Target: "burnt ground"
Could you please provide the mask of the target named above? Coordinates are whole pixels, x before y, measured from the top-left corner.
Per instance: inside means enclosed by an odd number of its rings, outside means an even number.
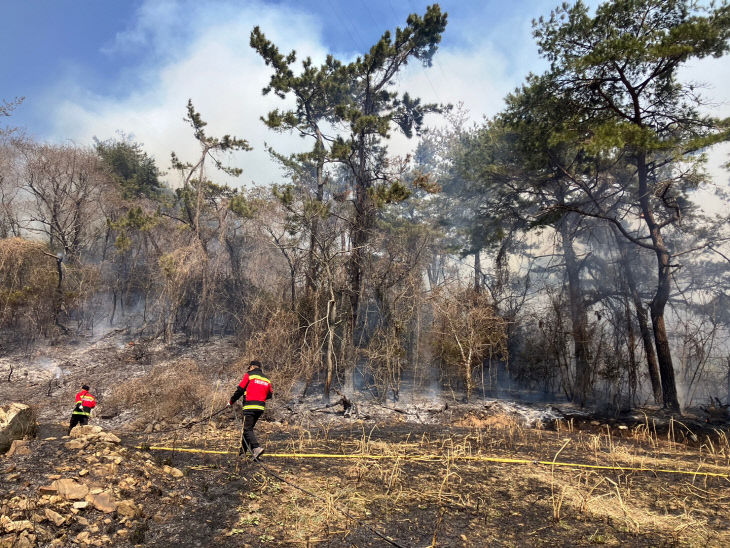
[[[236,494],[239,511],[238,522],[210,540],[211,545],[224,544],[226,535],[241,535],[241,541],[251,546],[306,546],[308,534],[311,546],[384,546],[384,542],[359,524],[344,518],[333,506],[346,509],[403,546],[586,546],[596,544],[631,546],[705,545],[726,546],[730,541],[728,479],[673,474],[557,468],[533,465],[472,462],[446,458],[436,462],[405,461],[405,455],[430,454],[474,455],[549,460],[564,446],[559,461],[696,470],[699,462],[691,452],[669,442],[638,438],[628,433],[624,439],[590,438],[580,431],[566,432],[531,430],[512,425],[495,424],[471,428],[435,428],[398,423],[379,426],[360,424],[320,431],[285,429],[273,424],[262,424],[268,453],[263,471],[256,463],[237,464],[237,457],[157,451],[181,466],[207,466],[190,472],[211,479],[227,474],[241,482],[245,492]],[[293,451],[302,452],[392,454],[390,461],[295,459],[275,456]],[[233,450],[236,437],[228,433],[221,439],[209,432],[206,443],[202,437],[185,440],[188,446]],[[719,456],[704,463],[703,470],[728,473],[727,458]],[[267,473],[271,472],[326,499],[328,503],[312,498]]]
[[[93,377],[106,387],[146,373],[153,366],[189,357],[215,372],[210,379],[229,381],[223,362],[234,362],[238,352],[228,341],[186,348],[149,347],[139,360],[128,342],[115,340],[72,355],[66,382],[48,392],[49,383],[40,370],[22,371],[14,382],[0,384],[0,400],[34,402],[40,417],[39,436],[29,444],[31,455],[0,458],[0,511],[11,519],[32,521],[32,545],[205,546],[379,547],[388,545],[372,528],[405,547],[450,546],[730,546],[730,479],[723,477],[459,460],[460,456],[556,461],[625,467],[730,473],[730,447],[725,428],[699,428],[695,421],[683,420],[681,424],[653,418],[620,420],[580,415],[526,427],[519,415],[491,405],[432,407],[415,411],[385,412],[363,403],[355,416],[344,417],[340,408],[323,409],[319,403],[274,402],[256,429],[267,453],[261,466],[235,454],[241,425],[231,410],[185,429],[173,418],[156,423],[161,432],[140,433],[141,410],[123,410],[104,420],[104,388],[100,392],[100,410],[92,422],[121,437],[121,445],[90,444],[87,451],[70,451],[62,437],[68,405],[79,379]],[[39,489],[59,477],[72,477],[135,504],[139,511],[133,517],[89,508],[73,514],[71,503],[42,496]],[[292,453],[359,454],[361,458],[337,459],[287,457]],[[229,451],[225,455],[145,449],[152,446]],[[21,545],[18,532],[3,532],[0,525],[0,546]],[[44,508],[52,508],[66,519],[60,526],[43,519]],[[418,460],[418,455],[439,455],[437,460]],[[183,473],[174,478],[167,465]]]

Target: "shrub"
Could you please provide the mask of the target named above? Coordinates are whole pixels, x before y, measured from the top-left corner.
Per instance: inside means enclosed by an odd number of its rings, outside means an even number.
[[[26,335],[39,332],[46,333],[55,323],[59,296],[57,292],[58,283],[57,264],[53,257],[47,255],[47,249],[44,244],[19,238],[0,239],[0,326],[7,337],[12,331]]]
[[[208,409],[212,395],[211,384],[205,377],[196,362],[192,360],[182,360],[173,364],[161,363],[142,376],[128,381],[116,387],[105,403],[113,411],[118,412],[132,408],[144,422],[154,422],[173,419],[177,420],[187,415],[198,415]]]

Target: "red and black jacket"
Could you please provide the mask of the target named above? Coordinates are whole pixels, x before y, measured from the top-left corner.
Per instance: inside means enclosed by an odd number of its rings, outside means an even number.
[[[273,392],[270,380],[264,376],[260,368],[256,368],[245,374],[241,382],[230,400],[231,404],[235,403],[240,397],[245,395],[243,406],[243,410],[259,410],[263,411],[265,408],[265,401],[273,396]]]
[[[86,390],[83,390],[76,394],[75,399],[76,403],[72,414],[90,416],[91,412],[91,409],[95,407],[96,403],[95,397]]]

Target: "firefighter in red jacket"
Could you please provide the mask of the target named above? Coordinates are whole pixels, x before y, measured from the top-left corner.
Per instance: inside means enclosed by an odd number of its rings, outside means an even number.
[[[257,360],[250,362],[248,370],[227,404],[232,406],[240,397],[244,395],[243,407],[244,425],[239,454],[244,454],[247,450],[251,451],[254,460],[258,460],[265,450],[259,444],[254,432],[254,427],[259,418],[264,412],[266,400],[273,396],[271,381],[263,375],[261,363]]]
[[[69,435],[71,431],[77,424],[85,425],[88,423],[91,411],[96,405],[96,400],[94,396],[88,392],[90,386],[86,385],[83,385],[80,392],[76,394],[74,410],[73,410],[70,423],[68,430]]]

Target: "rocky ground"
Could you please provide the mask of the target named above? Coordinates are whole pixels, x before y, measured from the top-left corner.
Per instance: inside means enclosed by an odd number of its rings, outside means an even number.
[[[16,365],[10,382],[0,383],[0,401],[20,401],[34,405],[40,423],[37,437],[17,444],[0,461],[0,546],[332,546],[388,546],[375,530],[402,546],[563,546],[730,545],[730,447],[725,424],[706,424],[699,413],[678,419],[650,409],[619,415],[592,414],[561,404],[530,405],[496,400],[469,403],[404,394],[396,403],[339,397],[326,404],[319,396],[276,398],[257,429],[268,453],[262,466],[236,455],[241,421],[231,409],[206,419],[224,404],[240,376],[239,350],[231,339],[201,345],[166,345],[129,340],[124,332],[112,332],[106,337],[83,344],[48,347]],[[167,414],[150,411],[164,406],[158,401],[149,407],[119,396],[120,387],[168,383],[165,373],[184,370],[193,382],[209,384],[202,406],[169,407]],[[82,382],[90,383],[100,402],[90,425],[64,436],[75,393]],[[617,467],[613,470],[545,467],[531,462],[555,460]],[[712,473],[720,476],[630,471],[629,467]],[[297,454],[350,454],[348,459],[300,458]],[[182,401],[190,390],[185,384],[176,397]],[[8,365],[7,357],[0,359],[0,376]],[[508,459],[526,459],[528,464],[510,463]]]
[[[148,529],[147,520],[162,523],[168,519],[170,506],[183,505],[189,500],[181,483],[183,472],[176,468],[155,464],[148,454],[122,447],[119,437],[96,426],[75,427],[71,437],[61,436],[29,441],[19,446],[0,465],[0,490],[3,494],[0,500],[0,530],[6,534],[0,537],[0,547],[43,546],[126,546],[142,543]]]

